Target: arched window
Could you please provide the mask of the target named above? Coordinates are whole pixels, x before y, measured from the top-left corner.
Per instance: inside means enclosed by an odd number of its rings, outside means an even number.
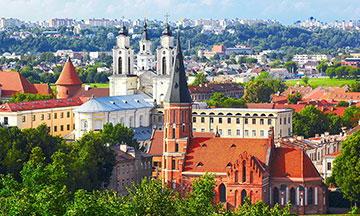
[[[250,184],[253,183],[253,171],[250,171]]]
[[[246,182],[246,163],[244,159],[243,164],[243,169],[242,178],[242,182]]]
[[[179,150],[179,144],[177,142],[175,145],[175,152],[178,152]]]
[[[176,126],[177,125],[173,124],[172,133],[172,137],[174,140],[175,136],[175,130]]]
[[[238,192],[236,189],[235,194],[235,198],[234,205],[236,209],[238,205]]]
[[[235,183],[239,182],[238,181],[238,171],[236,169],[235,174]]]
[[[242,206],[245,202],[245,198],[247,195],[246,191],[244,190],[242,190],[241,195],[241,204]]]
[[[132,73],[131,72],[131,66],[130,57],[128,57],[128,74]]]
[[[224,184],[221,184],[219,188],[219,192],[220,200],[221,203],[225,203],[226,201],[226,188]]]
[[[295,189],[293,188],[291,188],[290,193],[290,203],[293,205],[295,205],[295,195],[296,197],[295,193]]]
[[[308,193],[308,205],[313,205],[313,189],[311,188],[309,188]]]
[[[120,56],[118,59],[118,73],[121,74],[122,74],[122,59]]]
[[[278,188],[275,187],[273,193],[274,206],[276,203],[279,203],[279,192]]]
[[[162,75],[165,75],[166,73],[166,59],[164,56],[162,59]]]

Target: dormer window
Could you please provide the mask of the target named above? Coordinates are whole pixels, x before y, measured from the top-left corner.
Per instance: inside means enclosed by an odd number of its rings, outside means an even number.
[[[203,144],[202,147],[207,147],[207,145],[205,144]]]
[[[197,165],[197,167],[202,167],[203,165],[202,161],[201,163],[200,161]]]
[[[232,148],[236,147],[236,145],[234,144],[232,144],[231,147]]]
[[[231,167],[231,163],[229,162],[226,167],[229,168]]]

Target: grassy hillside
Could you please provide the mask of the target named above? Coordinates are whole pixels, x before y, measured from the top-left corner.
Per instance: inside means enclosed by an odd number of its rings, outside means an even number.
[[[318,87],[319,86],[334,87],[338,87],[342,86],[346,84],[351,85],[349,84],[353,83],[357,81],[354,79],[340,79],[332,78],[334,79],[326,78],[310,78],[308,83],[314,88]],[[307,85],[301,80],[289,80],[291,81],[286,81],[285,83],[290,86],[294,86],[298,81],[300,85]]]

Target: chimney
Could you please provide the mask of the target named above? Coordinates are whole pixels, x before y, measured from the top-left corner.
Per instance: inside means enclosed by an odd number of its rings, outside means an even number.
[[[321,137],[319,135],[319,134],[315,134],[315,138]]]
[[[90,87],[89,83],[88,85],[87,83],[84,88],[86,90],[84,91],[89,91]]]

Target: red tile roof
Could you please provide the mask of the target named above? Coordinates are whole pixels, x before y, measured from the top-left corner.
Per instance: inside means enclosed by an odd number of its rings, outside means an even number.
[[[65,64],[59,78],[55,84],[58,85],[77,85],[82,84],[82,82],[79,77],[70,59],[70,57],[67,62]]]
[[[50,108],[62,107],[79,106],[86,102],[88,98],[77,98],[57,99],[43,100],[37,101],[21,102],[17,102],[7,103],[0,105],[0,112],[15,112],[29,110],[45,109]]]
[[[72,97],[90,97],[94,96],[95,97],[109,97],[109,88],[90,88],[87,92],[83,86],[82,88],[77,91]]]
[[[163,153],[163,130],[156,130],[152,138],[149,139],[151,139],[151,143],[150,148],[148,153],[154,155],[162,155]],[[196,137],[205,137],[209,138],[214,137],[214,133],[212,132],[193,132],[193,136]]]
[[[280,177],[299,178],[316,177],[320,177],[318,172],[309,158],[301,149],[297,148],[275,148],[274,151],[274,156],[271,165],[271,177]]]
[[[225,83],[215,84],[209,83],[211,84],[198,85],[188,86],[188,87],[190,94],[205,93],[213,93],[217,92],[221,93],[231,91],[244,91],[244,86],[239,85],[235,83]]]
[[[240,155],[245,152],[248,154],[256,157],[263,166],[266,162],[269,139],[257,139],[235,138],[228,138],[214,137],[212,138],[196,138],[192,139],[189,147],[186,161],[184,171],[193,172],[227,172],[227,166],[230,162],[232,164],[238,160]]]
[[[2,89],[1,96],[4,97],[10,97],[17,92],[26,93],[37,94],[46,95],[53,94],[52,90],[49,88],[47,84],[32,84],[23,76],[18,72],[10,71],[4,71],[0,72],[0,84],[2,85]]]

